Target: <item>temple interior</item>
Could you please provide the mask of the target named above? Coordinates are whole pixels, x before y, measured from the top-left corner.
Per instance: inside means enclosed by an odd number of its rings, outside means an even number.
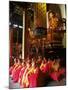
[[[10,51],[10,55],[9,53],[10,59],[9,67],[10,73],[10,75],[13,81],[14,79],[16,83],[17,82],[18,82],[22,88],[29,87],[36,87],[49,86],[53,86],[58,85],[58,86],[62,85],[66,85],[66,49],[66,5],[64,4],[58,4],[42,3],[24,2],[18,2],[10,1],[9,4],[9,35]],[[27,68],[30,68],[30,66],[32,70],[33,66],[30,65],[35,65],[34,68],[39,72],[42,72],[41,73],[41,75],[38,73],[37,72],[35,76],[31,77],[37,80],[34,81],[36,82],[32,82],[30,76],[31,74],[27,72],[29,75],[28,74],[29,81],[28,79],[24,80],[25,77],[26,79],[26,74],[23,74],[21,75],[22,81],[20,79],[20,81],[18,80],[20,75],[19,74],[24,66],[22,66],[21,66],[18,71],[18,67],[15,69],[19,72],[13,71],[15,70],[11,67],[15,68],[15,62],[21,65],[22,62],[24,64],[28,70],[29,71],[31,71]],[[42,67],[42,64],[46,65],[46,69],[48,67],[52,67],[50,68],[45,70],[45,68]],[[11,89],[13,86],[9,85]],[[57,79],[60,78],[62,75],[62,79]],[[57,82],[55,84],[54,80],[55,81]],[[42,83],[37,83],[37,82],[41,82]],[[54,83],[50,83],[50,82],[54,82]],[[39,77],[45,77],[43,78],[42,78]],[[38,78],[41,78],[39,79],[38,81]],[[26,82],[26,83],[24,82],[25,80]],[[51,70],[54,69],[53,71]],[[56,72],[56,77],[55,75]],[[40,69],[40,71],[38,70]],[[15,74],[13,73],[15,72]],[[49,66],[50,65],[52,66]],[[58,74],[59,72],[59,75]],[[16,76],[17,75],[19,76]],[[56,78],[53,78],[54,77]],[[26,84],[23,84],[24,83]]]

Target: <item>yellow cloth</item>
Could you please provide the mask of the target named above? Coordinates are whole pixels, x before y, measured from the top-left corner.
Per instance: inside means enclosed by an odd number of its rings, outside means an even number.
[[[29,83],[28,76],[34,73],[36,73],[36,69],[33,67],[30,68],[25,70],[25,71],[22,78],[22,84],[26,86],[24,87],[28,87],[29,85]]]
[[[40,67],[41,70],[43,68],[47,65],[42,63]]]

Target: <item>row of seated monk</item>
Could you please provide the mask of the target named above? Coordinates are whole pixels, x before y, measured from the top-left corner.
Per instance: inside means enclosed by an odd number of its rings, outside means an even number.
[[[58,82],[63,78],[66,76],[66,71],[65,67],[62,67],[60,63],[60,58],[59,58],[52,60],[49,58],[48,57],[48,61],[45,57],[41,58],[41,56],[38,56],[37,60],[36,58],[32,58],[26,57],[28,58],[21,60],[23,59],[15,58],[13,59],[14,63],[13,65],[9,67],[9,73],[11,77],[14,82],[18,82],[21,88],[25,88],[36,87],[41,87],[46,86],[48,81],[49,81],[49,79],[54,81],[58,81]]]

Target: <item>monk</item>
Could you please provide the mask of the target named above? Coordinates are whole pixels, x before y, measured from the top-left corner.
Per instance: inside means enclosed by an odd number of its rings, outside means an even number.
[[[49,57],[47,64],[47,71],[49,71],[49,73],[52,67],[52,63],[53,63],[51,59]]]
[[[58,81],[59,79],[59,71],[58,73],[60,65],[58,61],[57,63],[57,60],[53,63],[52,68],[52,73],[51,71],[50,76],[53,80]]]
[[[29,82],[29,87],[37,87],[38,85],[37,80],[38,82],[38,70],[39,70],[35,61],[34,62],[33,60],[32,65],[30,69],[27,74],[27,75],[29,79],[28,78]]]
[[[44,75],[39,68],[38,64],[34,61],[33,60],[32,65],[28,73],[27,74],[27,75],[29,79],[29,87],[39,87],[44,85],[45,83],[45,78],[44,80],[45,76]]]
[[[26,68],[26,64],[24,60],[22,63],[22,68],[19,74],[19,77],[18,82],[20,85],[21,88],[22,86],[22,78]]]
[[[16,82],[18,81],[20,71],[22,67],[21,62],[22,61],[18,59],[18,61],[17,65],[14,69],[12,75],[14,77],[12,77],[15,83]]]
[[[58,70],[58,74],[59,78],[58,77],[59,81],[65,77],[66,73],[65,68],[64,67],[60,67],[59,72]]]
[[[9,74],[11,75],[14,68],[17,64],[17,61],[15,57],[14,62],[13,67],[12,65],[9,69]]]
[[[44,73],[48,72],[47,71],[47,62],[45,58],[44,58],[40,66],[40,70]]]
[[[26,68],[21,79],[21,86],[22,88],[26,88],[29,87],[29,82],[27,74],[29,71],[31,67],[31,63],[32,62],[28,61],[26,63]]]
[[[40,66],[42,61],[42,57],[40,56],[38,56],[37,62],[38,66]]]

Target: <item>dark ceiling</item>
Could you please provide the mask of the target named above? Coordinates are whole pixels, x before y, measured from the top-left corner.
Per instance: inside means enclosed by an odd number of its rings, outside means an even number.
[[[29,2],[22,2],[18,1],[20,2],[16,1],[17,2],[13,1],[9,1],[9,21],[13,24],[24,25],[22,23],[22,19],[23,15],[22,17],[22,10],[24,9],[26,9],[32,6],[30,5],[33,3]]]

